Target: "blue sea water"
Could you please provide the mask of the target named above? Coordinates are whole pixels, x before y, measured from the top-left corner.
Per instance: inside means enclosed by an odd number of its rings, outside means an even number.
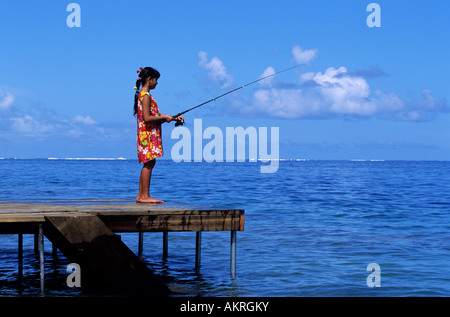
[[[260,162],[206,163],[175,163],[170,160],[160,160],[156,163],[151,185],[152,195],[165,201],[245,209],[245,231],[237,233],[237,279],[230,279],[230,232],[204,232],[202,238],[202,262],[200,273],[194,271],[195,233],[169,233],[169,259],[162,260],[162,233],[148,233],[144,235],[144,260],[155,273],[168,277],[169,286],[181,294],[192,296],[287,297],[310,296],[450,296],[450,162],[432,161],[281,161],[278,172],[271,174],[260,174]],[[134,160],[1,159],[0,164],[0,201],[54,201],[70,199],[116,199],[133,202],[137,192],[140,165]],[[24,235],[24,279],[22,285],[17,285],[17,235],[4,235],[0,236],[0,296],[33,295],[39,293],[39,263],[33,252],[33,236]],[[57,262],[53,261],[50,242],[45,241],[46,270],[46,294],[54,296],[78,296],[82,290],[67,287],[66,282],[68,261],[60,253]],[[380,287],[368,287],[367,280],[372,271],[366,271],[369,263],[377,263],[380,268]],[[137,253],[138,238],[136,233],[122,234],[122,240]]]

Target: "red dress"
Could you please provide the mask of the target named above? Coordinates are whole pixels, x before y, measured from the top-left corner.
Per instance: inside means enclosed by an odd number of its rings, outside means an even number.
[[[137,147],[138,157],[139,163],[145,163],[163,155],[162,141],[161,136],[161,124],[153,123],[145,123],[143,119],[143,111],[142,102],[144,95],[149,95],[151,102],[150,114],[153,116],[160,116],[159,108],[152,96],[147,92],[140,91],[138,97],[137,129],[138,136],[137,139]]]

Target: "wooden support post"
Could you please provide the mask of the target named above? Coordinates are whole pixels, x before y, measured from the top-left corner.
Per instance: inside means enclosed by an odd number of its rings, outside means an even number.
[[[44,256],[44,242],[43,225],[39,223],[38,239],[39,249],[39,253],[40,273],[40,295],[44,297],[44,283],[45,277]]]
[[[231,278],[234,279],[236,278],[236,231],[234,230],[232,231],[231,232],[231,239],[230,254],[230,268]]]
[[[18,278],[20,284],[22,282],[23,274],[23,234],[21,233],[19,234],[18,235]]]
[[[163,260],[166,260],[168,256],[168,232],[166,231],[164,232],[163,233]]]
[[[198,273],[200,271],[201,259],[201,239],[202,233],[201,231],[197,231],[196,234],[196,248],[195,267],[195,271]]]
[[[143,232],[141,231],[139,231],[138,248],[138,256],[141,257],[142,257],[143,249]]]

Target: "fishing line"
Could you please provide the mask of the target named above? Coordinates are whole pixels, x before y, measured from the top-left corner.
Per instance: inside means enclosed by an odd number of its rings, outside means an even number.
[[[303,65],[296,65],[296,66],[285,69],[266,76],[254,81],[248,83],[236,88],[229,91],[216,97],[202,103],[198,105],[188,109],[173,116],[173,118],[179,117],[180,116],[190,111],[207,104],[218,99],[236,91],[244,88],[258,82],[277,75],[299,67]],[[183,125],[185,121],[176,121],[175,126]]]

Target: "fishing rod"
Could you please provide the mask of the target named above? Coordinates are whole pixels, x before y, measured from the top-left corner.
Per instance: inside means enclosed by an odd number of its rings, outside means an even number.
[[[191,108],[188,109],[173,116],[173,118],[176,118],[190,111],[207,104],[218,99],[236,91],[258,82],[281,73],[282,73],[299,67],[303,65],[296,65],[296,66],[285,69],[266,76],[254,81],[248,83],[236,88],[229,91],[223,94],[211,99]],[[182,121],[177,121],[174,126],[179,126],[184,124],[184,120]]]

